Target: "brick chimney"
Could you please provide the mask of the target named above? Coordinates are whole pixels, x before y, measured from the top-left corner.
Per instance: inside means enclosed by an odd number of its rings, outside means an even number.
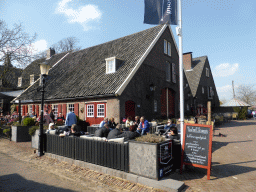
[[[188,70],[192,69],[192,52],[186,52],[188,53],[183,53],[183,62],[184,70]]]
[[[47,53],[46,59],[50,59],[52,55],[53,56],[55,54],[55,50],[53,48],[49,48],[46,53]]]

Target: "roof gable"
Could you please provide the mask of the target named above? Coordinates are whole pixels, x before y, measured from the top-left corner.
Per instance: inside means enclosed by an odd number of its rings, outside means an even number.
[[[127,36],[99,45],[75,52],[71,53],[61,60],[56,67],[50,69],[46,82],[46,91],[45,96],[46,100],[77,98],[83,98],[98,95],[108,95],[121,94],[146,57],[165,29],[166,29],[167,25],[160,25],[128,36]],[[115,57],[122,61],[119,67],[115,73],[106,74],[106,64],[105,59],[110,57]],[[20,99],[37,100],[41,100],[40,92],[36,91],[37,82],[34,85],[30,87],[21,95]]]

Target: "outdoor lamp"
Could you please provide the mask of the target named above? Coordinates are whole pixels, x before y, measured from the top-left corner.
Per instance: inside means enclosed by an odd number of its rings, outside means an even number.
[[[41,94],[42,95],[41,102],[41,115],[40,122],[39,137],[38,152],[38,156],[42,156],[43,154],[43,123],[44,113],[43,115],[44,109],[44,95],[45,89],[44,91],[45,85],[45,79],[48,74],[50,67],[50,66],[47,61],[46,61],[42,63],[41,62],[40,67],[42,81],[42,85]]]
[[[41,62],[40,67],[41,75],[48,75],[49,70],[51,66],[49,65],[47,61],[46,61],[42,63]]]

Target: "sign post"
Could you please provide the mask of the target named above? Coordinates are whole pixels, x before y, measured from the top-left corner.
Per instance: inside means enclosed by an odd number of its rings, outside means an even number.
[[[207,179],[210,180],[211,161],[212,151],[212,127],[211,125],[191,124],[184,124],[184,134],[183,139],[184,143],[182,147],[181,169],[182,171],[182,168],[183,164],[201,168],[207,169]]]

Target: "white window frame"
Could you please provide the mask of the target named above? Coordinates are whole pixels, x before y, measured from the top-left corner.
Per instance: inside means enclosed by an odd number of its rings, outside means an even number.
[[[212,87],[208,87],[208,98],[211,99],[213,98],[214,93]]]
[[[74,103],[71,103],[67,104],[67,112],[70,108],[72,113],[73,111],[74,113]]]
[[[105,117],[105,105],[103,104],[97,104],[97,117]],[[104,111],[99,111],[101,110],[104,109],[102,110]],[[102,107],[103,105],[103,108]],[[103,115],[102,116],[102,114],[103,114]]]
[[[168,48],[167,46],[168,55],[171,56],[171,44],[172,43],[168,42]]]
[[[170,82],[171,80],[171,64],[168,62],[166,62],[166,81]]]
[[[106,74],[113,73],[116,71],[116,57],[113,57],[105,59],[106,63]]]
[[[31,86],[34,82],[34,74],[30,75],[30,84]]]
[[[206,77],[209,77],[209,68],[206,68]]]
[[[58,115],[58,105],[53,105],[54,112],[54,116],[55,120],[57,119]]]
[[[21,111],[20,109],[21,113],[21,117],[23,113],[23,106],[21,106]]]
[[[176,74],[175,65],[176,64],[172,63],[172,82],[175,83],[176,83]]]
[[[33,105],[29,105],[28,108],[28,112],[30,116],[32,113],[32,109],[33,111],[32,106]]]
[[[87,104],[87,117],[94,117],[94,104]]]
[[[157,100],[154,100],[154,112],[157,112]]]
[[[164,53],[167,54],[168,54],[168,41],[164,39]]]
[[[22,85],[22,77],[18,77],[18,87],[21,87]]]

